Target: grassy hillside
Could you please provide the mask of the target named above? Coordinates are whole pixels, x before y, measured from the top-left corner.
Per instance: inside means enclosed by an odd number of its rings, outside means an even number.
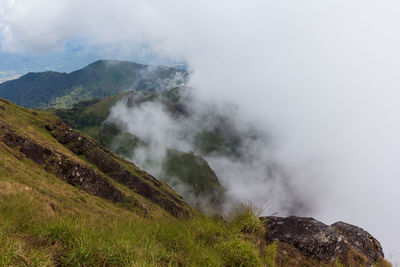
[[[223,220],[220,216],[208,217],[193,209],[165,184],[104,148],[91,138],[71,129],[50,113],[22,108],[0,98],[0,266],[289,266],[347,266],[338,262],[323,262],[313,258],[308,258],[297,248],[279,241],[267,242],[265,225],[250,205],[241,205],[228,214]],[[363,266],[369,263],[358,253],[351,250],[347,254],[346,265]],[[186,161],[186,156],[175,152],[174,161]],[[391,266],[384,259],[373,266]],[[173,165],[172,172],[188,172]],[[204,164],[200,159],[195,157],[195,161]]]
[[[169,150],[163,164],[164,171],[167,177],[178,178],[178,180],[169,181],[173,188],[175,183],[185,183],[193,194],[201,198],[197,199],[198,203],[192,203],[196,206],[200,206],[205,203],[200,203],[206,199],[215,207],[220,207],[224,201],[224,190],[214,172],[208,164],[208,162],[201,157],[192,153],[185,153],[175,150]]]
[[[54,175],[83,190],[120,204],[129,208],[141,210],[146,213],[151,213],[152,210],[162,209],[177,217],[182,215],[187,216],[190,212],[190,207],[164,183],[158,181],[150,175],[101,146],[96,141],[69,128],[56,117],[48,113],[28,110],[9,103],[1,102],[6,104],[0,105],[0,127],[1,131],[0,138],[3,150],[15,158],[29,163],[32,161],[41,167],[43,172]],[[153,208],[155,202],[160,207]]]
[[[55,72],[29,73],[15,80],[5,82],[0,85],[0,96],[12,101],[21,106],[34,108],[45,107],[56,107],[60,108],[71,107],[73,104],[83,100],[87,100],[115,95],[130,89],[141,90],[165,90],[177,85],[181,85],[185,82],[186,76],[186,72],[167,67],[159,66],[159,67],[137,64],[132,62],[109,60],[101,60],[93,63],[84,68],[68,74]]]
[[[117,126],[113,124],[105,122],[109,115],[111,109],[119,100],[128,99],[129,105],[139,105],[145,102],[154,101],[161,97],[167,107],[174,116],[178,116],[185,112],[179,101],[179,87],[162,92],[156,92],[146,91],[141,93],[140,97],[136,98],[131,98],[132,93],[128,92],[100,100],[85,101],[77,103],[70,109],[56,109],[50,110],[71,127],[79,130],[96,139],[103,145],[111,149],[116,153],[130,159],[138,146],[147,146],[140,139],[130,133],[124,132]],[[199,155],[170,150],[162,166],[165,176],[162,178],[174,187],[178,183],[187,185],[186,192],[201,198],[210,200],[211,207],[217,207],[223,203],[224,195],[225,191],[219,182],[217,177],[206,161]],[[200,206],[199,199],[191,201],[192,205]],[[218,143],[218,147],[225,145]],[[210,145],[209,141],[205,144]]]
[[[115,103],[120,100],[129,93],[128,92],[106,98],[102,100],[97,99],[79,102],[75,104],[69,109],[51,109],[50,111],[61,118],[66,124],[73,128],[81,131],[100,141],[103,145],[108,146],[111,140],[106,140],[107,137],[110,139],[112,134],[113,133],[108,133],[107,129],[101,129],[102,123],[108,118],[110,110]],[[105,137],[100,138],[100,133]],[[104,135],[110,135],[110,137]]]
[[[178,197],[170,188],[129,163],[107,151],[90,138],[68,129],[54,115],[22,108],[0,99],[0,266],[183,266],[261,266],[273,256],[265,254],[262,236],[251,231],[243,232],[243,225],[252,225],[260,231],[258,218],[251,213],[245,216],[232,217],[229,223],[217,218],[206,217],[193,210]],[[156,185],[149,195],[136,183],[137,188],[123,180],[118,181],[114,179],[116,163],[123,167],[125,175],[133,174],[146,183]],[[101,165],[90,157],[83,149],[88,147],[106,158],[107,166]],[[175,203],[175,213],[165,205],[169,201]],[[104,188],[113,192],[112,196],[101,193]],[[157,203],[157,195],[162,195],[163,202]],[[80,147],[74,140],[82,140],[84,145]],[[62,166],[68,163],[67,169],[65,174]],[[74,170],[82,171],[80,176]]]

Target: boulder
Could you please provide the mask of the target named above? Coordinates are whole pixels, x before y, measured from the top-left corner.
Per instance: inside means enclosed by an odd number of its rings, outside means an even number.
[[[371,262],[377,262],[385,257],[381,246],[378,240],[377,240],[371,235],[366,231],[359,227],[343,222],[337,222],[331,225],[336,231],[350,246],[363,255]]]
[[[328,262],[334,262],[342,255],[346,254],[349,248],[348,246],[335,230],[330,226],[311,218],[292,216],[284,218],[280,217],[271,216],[261,218],[265,221],[266,227],[266,241],[269,243],[276,241],[287,243],[301,251],[306,257],[316,258],[321,261]]]
[[[330,226],[311,218],[293,216],[287,217],[282,217],[268,216],[260,219],[265,223],[266,231],[265,239],[267,243],[277,242],[287,255],[297,250],[303,257],[317,260],[321,262],[330,263],[338,261],[350,265],[366,265],[370,266],[378,262],[384,261],[384,256],[381,245],[374,237],[364,230],[359,227],[343,222],[336,222]]]

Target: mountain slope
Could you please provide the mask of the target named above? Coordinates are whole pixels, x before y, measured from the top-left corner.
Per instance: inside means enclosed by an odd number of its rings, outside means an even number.
[[[70,107],[76,102],[113,95],[132,89],[137,90],[164,90],[175,86],[185,84],[186,72],[163,66],[150,66],[123,61],[109,60],[101,60],[93,63],[84,68],[68,74],[48,71],[39,73],[29,73],[15,80],[8,81],[0,84],[0,96],[14,102],[19,105],[32,108],[55,106],[56,107]]]
[[[6,102],[1,102],[6,104],[0,106],[0,137],[2,148],[5,152],[11,153],[15,158],[23,160],[28,159],[42,166],[43,170],[60,178],[68,183],[92,194],[129,207],[133,203],[138,205],[145,213],[150,212],[142,207],[157,204],[163,209],[176,217],[189,215],[190,207],[165,184],[155,179],[155,178],[97,144],[97,142],[71,129],[62,123],[58,118],[47,113],[26,110]],[[139,199],[144,199],[142,205]],[[130,192],[126,195],[123,191]]]
[[[192,209],[168,186],[99,145],[96,141],[66,126],[56,117],[46,112],[24,109],[0,98],[0,266],[288,266],[371,266],[391,266],[383,258],[383,254],[378,241],[365,231],[357,227],[341,222],[328,226],[309,218],[291,217],[287,218],[271,217],[259,218],[250,205],[239,206],[224,219],[205,216]]]
[[[158,101],[161,97],[164,102],[159,104],[166,106],[174,116],[180,116],[185,112],[185,108],[179,101],[179,87],[161,92],[142,92],[140,97],[136,98],[132,97],[135,93],[129,92],[106,98],[100,101],[96,100],[79,102],[70,109],[56,109],[52,111],[71,127],[79,130],[89,135],[97,140],[102,144],[118,154],[127,158],[130,160],[138,147],[144,148],[148,145],[134,135],[123,131],[119,126],[112,123],[106,122],[112,108],[119,100],[131,100],[130,106],[139,105],[146,102]],[[191,204],[197,207],[207,206],[207,210],[218,209],[223,204],[225,191],[214,172],[202,156],[171,149],[166,154],[166,158],[160,163],[162,170],[162,179],[167,182],[174,188],[181,188],[185,186],[183,194]]]
[[[57,117],[48,113],[22,108],[0,98],[0,266],[204,266],[262,266],[264,259],[256,244],[262,237],[245,237],[241,232],[241,225],[233,222],[229,224],[218,218],[208,218],[194,211],[174,192],[166,185],[102,147],[90,138],[65,126]]]

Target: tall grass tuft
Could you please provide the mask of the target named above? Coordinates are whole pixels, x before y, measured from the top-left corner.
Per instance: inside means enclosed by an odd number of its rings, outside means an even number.
[[[240,231],[244,233],[260,234],[261,235],[265,233],[265,227],[261,221],[260,217],[264,209],[263,208],[259,208],[255,206],[250,201],[246,201],[241,203],[230,211],[226,217],[232,226],[237,228]]]

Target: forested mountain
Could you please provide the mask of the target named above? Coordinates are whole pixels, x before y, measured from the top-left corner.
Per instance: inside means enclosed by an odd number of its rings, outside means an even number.
[[[187,77],[187,72],[169,67],[144,65],[126,61],[108,60],[99,60],[79,70],[69,73],[62,73],[50,71],[35,73],[29,73],[15,80],[8,81],[0,84],[0,97],[10,100],[19,105],[32,108],[55,107],[61,108],[70,107],[79,101],[112,96],[128,90],[148,90],[159,91],[169,89],[175,86],[185,85]]]

